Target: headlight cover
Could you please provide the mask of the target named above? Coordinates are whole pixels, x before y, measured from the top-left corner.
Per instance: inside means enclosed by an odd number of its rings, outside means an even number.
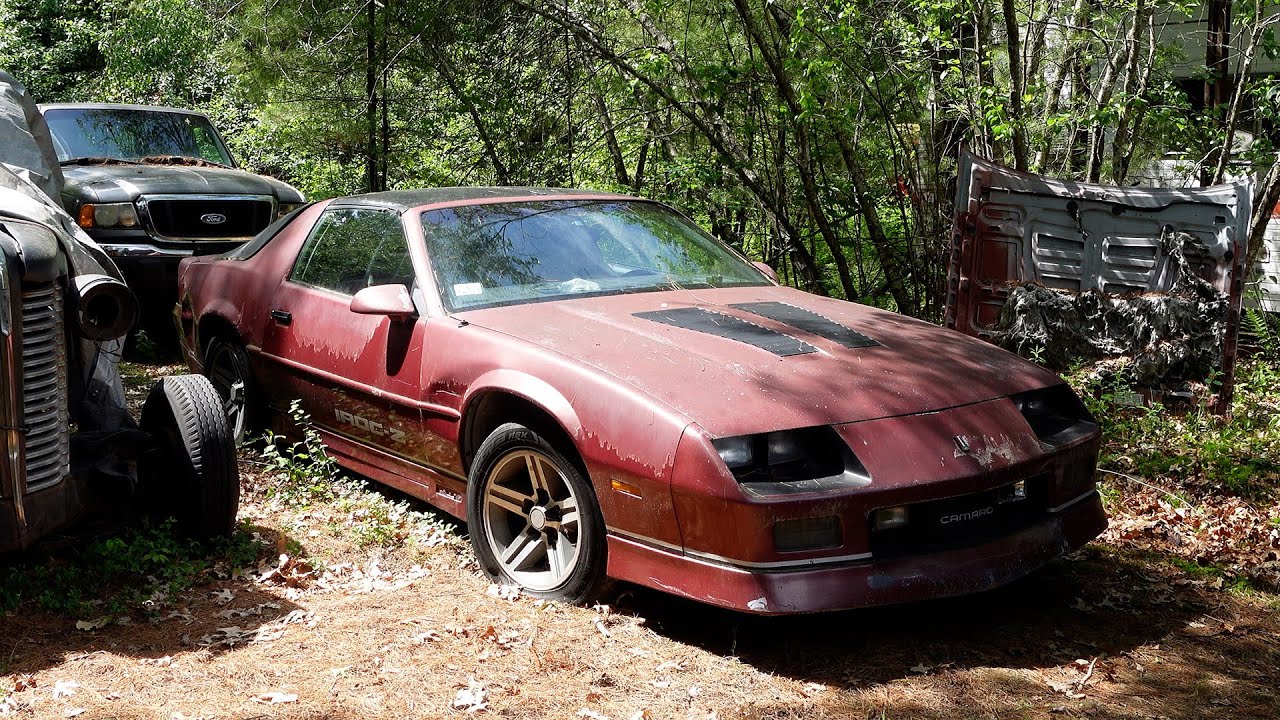
[[[281,219],[305,205],[305,202],[290,203],[280,202],[278,205],[277,219]]]
[[[758,495],[783,495],[852,487],[862,487],[871,483],[871,477],[860,461],[834,429],[828,426],[816,427],[714,439],[711,443],[727,467],[745,490]]]
[[[108,203],[96,204],[86,203],[80,207],[77,220],[81,228],[131,228],[138,227],[139,223],[138,215],[132,203]]]
[[[1051,448],[1061,447],[1097,431],[1098,425],[1083,403],[1065,383],[1012,396],[1011,399],[1042,443]]]

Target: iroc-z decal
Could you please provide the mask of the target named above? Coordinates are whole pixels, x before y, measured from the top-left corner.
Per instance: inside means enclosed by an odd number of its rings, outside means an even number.
[[[337,408],[334,409],[335,416],[338,421],[355,427],[377,436],[389,438],[393,443],[404,443],[406,438],[406,432],[394,428],[390,428],[385,425]]]

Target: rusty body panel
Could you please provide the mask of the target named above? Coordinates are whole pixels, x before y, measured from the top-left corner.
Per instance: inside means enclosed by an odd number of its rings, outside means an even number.
[[[1109,297],[1133,297],[1150,293],[1170,293],[1178,281],[1178,264],[1185,261],[1190,273],[1223,295],[1226,307],[1219,334],[1221,386],[1219,406],[1229,403],[1236,353],[1236,343],[1245,276],[1244,267],[1252,188],[1248,183],[1186,189],[1107,186],[1052,179],[1012,170],[966,154],[960,162],[945,326],[993,342],[1000,329],[1002,311],[1015,288],[1026,282],[1072,293],[1097,293]]]
[[[1092,539],[1106,524],[1092,481],[1100,435],[1085,411],[1056,430],[1033,425],[1029,398],[1066,389],[1055,375],[985,342],[895,314],[780,287],[763,275],[742,286],[600,294],[472,309],[448,309],[423,238],[421,217],[437,208],[546,199],[552,191],[407,191],[343,199],[307,208],[253,253],[183,261],[178,316],[188,363],[198,370],[211,335],[232,333],[243,343],[278,424],[291,399],[299,398],[342,465],[403,489],[463,519],[468,473],[477,442],[470,430],[487,398],[514,397],[553,420],[585,467],[608,532],[608,575],[740,610],[777,613],[838,609],[974,591],[1011,580]],[[416,318],[352,314],[350,297],[292,283],[289,272],[320,217],[336,207],[389,207],[401,215],[414,266]],[[727,438],[774,437],[781,431],[813,432],[837,466],[808,478],[756,481],[731,471],[715,444]],[[878,508],[908,507],[921,532],[881,532],[871,527]],[[804,525],[817,518],[828,539],[800,547],[780,539],[788,522]],[[654,203],[570,190],[555,197],[591,202]]]

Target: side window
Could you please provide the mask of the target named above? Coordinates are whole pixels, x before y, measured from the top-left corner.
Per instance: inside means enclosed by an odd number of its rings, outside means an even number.
[[[290,281],[352,295],[365,287],[384,284],[401,284],[412,288],[414,275],[399,214],[380,210],[346,209],[326,212],[314,228],[301,249],[290,276]]]

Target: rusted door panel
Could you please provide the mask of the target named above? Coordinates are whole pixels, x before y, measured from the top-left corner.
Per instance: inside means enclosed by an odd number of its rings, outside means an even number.
[[[1012,286],[1031,281],[1051,288],[1116,295],[1168,291],[1176,278],[1169,251],[1177,242],[1195,272],[1229,297],[1222,367],[1229,393],[1243,285],[1243,264],[1252,186],[1241,184],[1192,189],[1115,187],[1050,179],[1008,169],[966,154],[960,162],[945,325],[990,341]]]
[[[420,323],[402,324],[383,316],[355,314],[349,310],[350,298],[323,290],[298,285],[285,280],[273,296],[273,310],[290,314],[287,324],[273,318],[264,333],[263,352],[266,385],[275,409],[286,412],[291,399],[298,398],[316,426],[401,456],[410,456],[421,420],[419,409],[397,400],[417,396],[422,343]],[[341,377],[333,371],[341,367]]]

